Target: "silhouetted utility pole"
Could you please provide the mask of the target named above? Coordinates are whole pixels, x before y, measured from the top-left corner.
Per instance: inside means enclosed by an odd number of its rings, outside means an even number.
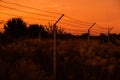
[[[110,33],[113,28],[114,27],[109,28],[108,26],[108,43],[110,40]]]
[[[90,31],[94,26],[96,23],[94,23],[89,27],[88,32],[88,45],[90,41]]]
[[[53,28],[53,40],[54,38],[53,42],[54,40],[53,45],[53,53],[54,51],[53,56],[53,69],[54,67],[53,72],[53,80],[56,80],[56,26],[57,28],[56,24],[61,20],[64,15],[63,13],[60,18],[54,23]]]

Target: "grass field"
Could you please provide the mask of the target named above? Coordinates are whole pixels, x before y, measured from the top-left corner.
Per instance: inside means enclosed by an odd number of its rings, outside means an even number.
[[[120,45],[115,45],[111,43],[102,44],[97,40],[93,40],[89,43],[91,44],[87,44],[87,41],[78,39],[72,39],[60,40],[61,39],[57,40],[57,80],[120,80]],[[45,39],[41,40],[35,39],[20,39],[16,41],[14,42],[16,43],[6,44],[1,44],[0,47],[0,80],[52,80],[53,70],[53,40],[51,39]],[[120,43],[120,41],[117,42]]]

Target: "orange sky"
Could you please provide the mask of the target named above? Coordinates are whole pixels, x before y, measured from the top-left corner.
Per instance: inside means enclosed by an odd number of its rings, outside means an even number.
[[[56,12],[63,13],[68,16],[81,20],[81,21],[93,23],[95,22],[103,27],[107,27],[106,28],[110,26],[110,27],[114,27],[113,31],[111,32],[115,32],[120,33],[120,1],[118,0],[5,0],[3,1],[13,2],[28,6],[44,10]],[[25,16],[39,18],[45,18],[43,17],[37,16],[29,14],[27,14],[11,10],[0,7],[0,12],[6,12],[12,14],[16,14],[22,16],[24,15]],[[19,9],[26,10],[34,12],[36,12],[36,11],[19,7],[11,5],[10,5],[0,2],[0,6],[1,5],[12,7]],[[47,24],[48,22],[45,23],[41,21],[28,19],[25,19],[26,22],[31,23],[40,23]],[[0,14],[0,20],[5,20],[11,17],[11,16]],[[71,26],[59,24],[61,26],[68,26],[68,28],[74,28],[74,26]],[[54,15],[59,18],[60,15]],[[57,17],[56,19],[53,20],[57,20]],[[49,19],[51,19],[50,17]],[[52,23],[54,23],[53,21]]]

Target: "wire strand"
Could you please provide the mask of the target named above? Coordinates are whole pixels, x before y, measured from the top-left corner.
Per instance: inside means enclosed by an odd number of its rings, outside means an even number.
[[[91,31],[91,33],[97,33],[98,34],[105,33],[107,32],[103,32]]]
[[[24,16],[20,16],[19,17],[31,19],[38,20],[51,21],[56,21],[54,20],[42,19],[29,17]],[[9,13],[0,12],[0,14],[8,15],[13,16],[18,16],[18,15],[9,14]]]
[[[0,6],[1,7],[13,10],[25,13],[30,14],[34,14],[35,15],[48,17],[56,18],[58,17],[48,15],[40,14],[27,11],[21,10],[14,8],[9,7],[1,5]]]
[[[63,21],[75,24],[83,25],[90,26],[92,24],[81,23],[83,22],[77,22],[65,19],[62,19],[62,21]]]
[[[101,26],[97,24],[95,25],[99,27],[98,28],[103,29],[107,29],[109,28],[104,28]]]
[[[91,30],[102,31],[106,32],[108,30],[98,28],[94,28]]]
[[[72,31],[84,32],[87,32],[87,29],[86,31],[84,30],[80,31],[82,30],[73,29],[65,28],[64,29]]]
[[[71,20],[75,20],[74,21],[85,23],[88,24],[92,24],[94,23],[89,23],[82,21],[79,20],[68,16],[64,16],[67,18]]]
[[[62,13],[60,13],[48,11],[35,8],[26,6],[24,5],[13,2],[9,2],[2,0],[0,0],[0,1],[4,3],[16,5],[22,7],[31,9],[44,12],[57,14],[62,15]]]
[[[65,22],[60,22],[58,23],[65,24],[76,27],[81,27],[79,25],[77,25]],[[86,28],[89,29],[87,27],[82,27],[80,28]]]

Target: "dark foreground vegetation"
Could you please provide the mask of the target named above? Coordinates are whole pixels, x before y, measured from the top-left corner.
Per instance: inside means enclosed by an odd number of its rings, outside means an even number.
[[[8,22],[4,26],[5,31],[4,32],[0,34],[0,80],[53,80],[53,38],[53,27],[50,25],[47,27],[41,25],[33,24],[27,26],[21,18],[14,18],[10,20],[8,20]],[[66,33],[62,28],[58,28],[56,31],[57,39],[56,47],[57,55],[57,67],[56,80],[120,80],[120,35],[112,34],[108,36],[104,35],[106,34],[102,34],[99,36],[91,36],[90,39],[91,39],[89,45],[87,42],[87,38],[88,34],[87,33],[80,36],[74,36],[69,33]]]
[[[66,40],[57,40],[57,80],[119,80],[120,78],[120,46],[109,43],[105,44],[100,44],[97,40],[92,41],[89,45],[86,43],[86,41],[78,39],[68,39]],[[20,39],[15,42],[15,43],[4,45],[0,45],[0,80],[52,80],[53,70],[53,40],[51,39],[48,40],[48,39],[41,40],[37,39]],[[119,42],[120,44],[120,41],[118,41]]]

